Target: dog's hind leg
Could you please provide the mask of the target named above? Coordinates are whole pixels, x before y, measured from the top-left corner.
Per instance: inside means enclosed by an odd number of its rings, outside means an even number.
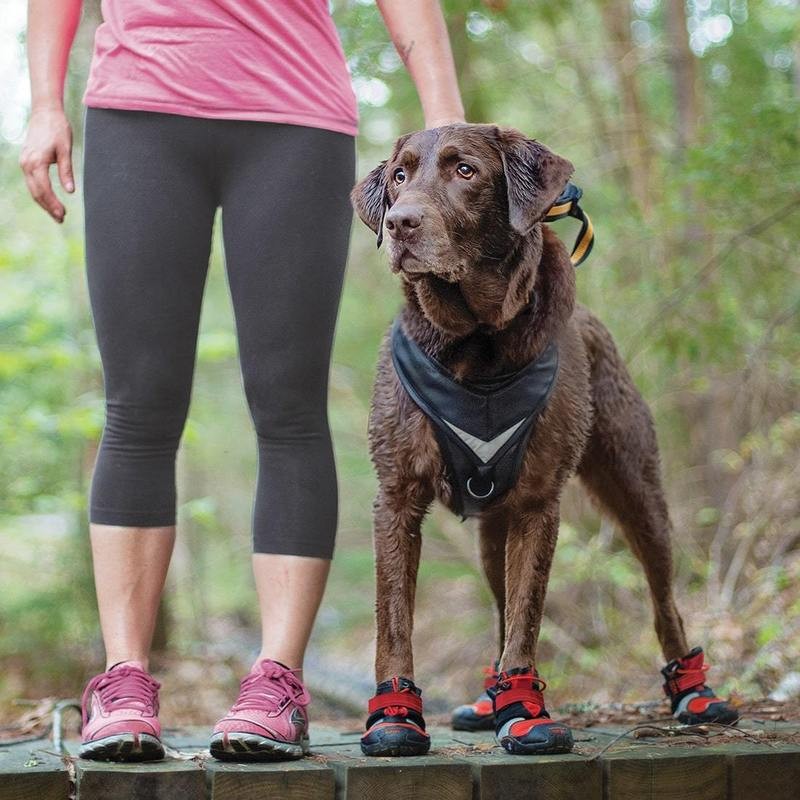
[[[650,588],[655,615],[655,628],[665,659],[669,661],[684,656],[688,649],[682,621],[673,597],[672,578],[671,524],[661,481],[658,446],[651,412],[635,386],[608,331],[592,314],[582,308],[578,311],[581,330],[591,364],[591,381],[594,409],[594,425],[578,473],[583,483],[600,507],[618,522],[634,553],[642,565]]]
[[[508,519],[508,511],[501,509],[492,509],[479,518],[478,537],[479,552],[483,570],[495,600],[497,611],[497,627],[498,645],[494,655],[483,667],[484,672],[483,689],[474,701],[457,706],[452,712],[451,724],[454,729],[472,731],[494,729],[494,712],[492,702],[487,693],[487,689],[494,684],[497,678],[497,661],[503,649],[505,637],[505,553]]]

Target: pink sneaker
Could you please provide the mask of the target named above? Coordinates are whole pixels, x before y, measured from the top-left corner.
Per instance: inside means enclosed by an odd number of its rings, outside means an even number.
[[[82,698],[82,729],[79,756],[90,759],[120,761],[142,761],[157,760],[164,757],[164,749],[160,740],[161,730],[157,716],[159,708],[158,691],[161,685],[136,661],[123,661],[114,665],[107,671],[94,676],[85,687]]]
[[[214,727],[210,743],[210,753],[218,759],[233,761],[265,761],[302,758],[308,751],[308,720],[306,708],[310,701],[310,696],[295,672],[278,662],[266,658],[258,661],[240,683],[238,698],[225,717],[219,720]]]

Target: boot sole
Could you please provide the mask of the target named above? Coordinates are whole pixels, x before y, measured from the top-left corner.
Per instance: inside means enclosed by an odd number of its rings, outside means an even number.
[[[267,737],[245,732],[228,732],[226,741],[223,733],[214,734],[211,739],[209,748],[211,755],[219,760],[228,761],[242,761],[247,762],[291,760],[302,758],[309,752],[309,741],[306,736],[297,744],[275,740]]]
[[[495,718],[493,715],[482,719],[470,720],[453,718],[451,721],[451,729],[459,731],[469,731],[471,732],[489,730],[494,730],[495,726]]]
[[[128,733],[119,734],[81,743],[78,753],[80,757],[88,759],[127,762],[136,762],[158,760],[163,759],[165,755],[164,747],[158,738],[152,735]]]
[[[500,742],[501,746],[509,753],[515,755],[535,755],[562,754],[572,752],[574,741],[570,732],[564,734],[551,734],[546,741],[525,743],[511,737],[504,737]]]
[[[718,723],[725,725],[734,725],[741,719],[737,711],[730,711],[717,714],[714,718],[704,717],[688,714],[682,714],[677,717],[677,721],[682,724],[689,725],[698,725]]]
[[[365,741],[366,737],[362,738],[360,743],[362,752],[368,756],[415,756],[428,754],[430,747],[430,739],[419,735],[405,728],[400,729],[388,729],[378,730],[368,734],[370,741]]]

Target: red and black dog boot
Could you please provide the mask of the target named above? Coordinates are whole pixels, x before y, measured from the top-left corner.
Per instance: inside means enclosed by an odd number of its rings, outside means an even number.
[[[366,722],[366,732],[361,739],[361,749],[364,754],[370,756],[413,756],[426,754],[430,747],[430,738],[425,729],[421,691],[410,678],[396,676],[377,685],[375,696],[369,700],[369,715]]]
[[[493,701],[495,715],[496,737],[500,745],[511,754],[527,755],[569,753],[573,747],[572,733],[566,725],[552,720],[546,710],[542,692],[547,686],[532,667],[524,667],[500,672],[496,684],[487,690]]]
[[[710,667],[704,663],[704,654],[702,648],[696,647],[683,657],[670,661],[661,671],[665,679],[663,689],[670,700],[673,715],[680,723],[692,725],[708,723],[735,724],[739,718],[737,710],[726,701],[716,696],[714,691],[705,682],[705,673]]]
[[[495,718],[492,700],[487,690],[495,684],[498,676],[498,663],[496,660],[493,665],[483,668],[484,676],[484,690],[473,703],[461,705],[452,711],[451,726],[454,730],[471,731],[492,730],[495,726]]]

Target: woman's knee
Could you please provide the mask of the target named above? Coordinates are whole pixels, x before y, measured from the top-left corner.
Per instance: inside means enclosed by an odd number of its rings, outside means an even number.
[[[132,451],[145,455],[153,455],[160,453],[174,457],[180,441],[188,413],[188,404],[181,401],[165,405],[112,399],[106,400],[106,418],[103,439],[104,447],[122,451]]]
[[[327,388],[320,387],[319,381],[310,377],[306,380],[266,380],[254,378],[245,381],[245,392],[254,426],[260,440],[287,440],[330,437],[326,396]]]

